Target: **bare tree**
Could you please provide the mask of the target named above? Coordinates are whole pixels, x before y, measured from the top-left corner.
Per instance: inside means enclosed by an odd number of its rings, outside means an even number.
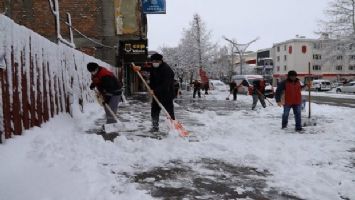
[[[354,51],[355,47],[355,0],[334,0],[328,4],[329,6],[325,13],[328,19],[321,21],[320,32],[322,36],[320,40],[315,44],[315,54],[321,54],[321,59],[315,60],[315,65],[320,65],[323,71],[335,73],[346,73],[351,71],[352,66],[355,66],[355,55]]]
[[[328,19],[324,20],[321,21],[321,32],[324,32],[336,37],[345,36],[351,35],[355,33],[355,0],[333,0],[333,1],[329,3],[329,7],[325,12],[326,16],[327,14]]]

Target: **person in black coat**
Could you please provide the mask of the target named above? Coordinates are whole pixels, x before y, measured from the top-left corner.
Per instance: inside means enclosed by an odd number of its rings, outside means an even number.
[[[193,98],[196,98],[196,93],[198,96],[198,98],[201,98],[201,81],[197,80],[193,80],[195,81],[192,83],[194,89],[193,94]]]
[[[150,93],[155,95],[170,115],[172,120],[175,120],[174,107],[173,100],[175,95],[174,82],[174,78],[175,74],[169,65],[163,61],[163,56],[159,54],[153,54],[151,57],[152,67],[145,67],[143,70],[150,72],[150,86],[152,91],[149,91]],[[151,106],[152,128],[151,132],[159,132],[159,117],[161,109],[158,104],[154,99]],[[132,68],[136,71],[142,70],[142,67],[135,66]]]
[[[234,81],[232,81],[229,86],[230,86],[230,94],[233,94],[233,100],[236,101],[237,99],[238,88],[240,88],[236,85],[238,84]]]

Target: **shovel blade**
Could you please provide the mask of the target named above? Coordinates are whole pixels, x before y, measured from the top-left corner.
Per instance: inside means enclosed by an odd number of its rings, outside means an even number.
[[[189,132],[185,129],[181,123],[176,120],[170,120],[171,126],[171,128],[177,131],[181,137],[187,137],[189,136]]]
[[[312,118],[308,118],[303,120],[303,125],[304,127],[315,126],[317,125],[317,123],[316,119]]]

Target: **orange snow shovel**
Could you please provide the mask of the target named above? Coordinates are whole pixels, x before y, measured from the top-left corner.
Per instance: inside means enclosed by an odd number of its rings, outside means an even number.
[[[172,120],[171,116],[153,92],[149,92],[150,94],[157,103],[167,117],[167,122],[169,126],[170,129],[173,130],[177,131],[181,137],[188,137],[189,135],[188,131],[184,128],[182,124],[176,120]],[[142,75],[139,71],[136,71],[137,74],[144,84],[149,91],[152,91],[150,87],[145,80]],[[133,62],[131,67],[135,67],[136,66]]]

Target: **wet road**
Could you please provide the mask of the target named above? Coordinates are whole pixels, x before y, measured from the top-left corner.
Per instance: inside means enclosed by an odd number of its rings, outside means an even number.
[[[344,107],[355,108],[355,99],[343,98],[328,97],[324,96],[312,96],[312,102],[319,104],[323,104],[335,106]],[[306,97],[308,100],[308,96],[303,96]]]

